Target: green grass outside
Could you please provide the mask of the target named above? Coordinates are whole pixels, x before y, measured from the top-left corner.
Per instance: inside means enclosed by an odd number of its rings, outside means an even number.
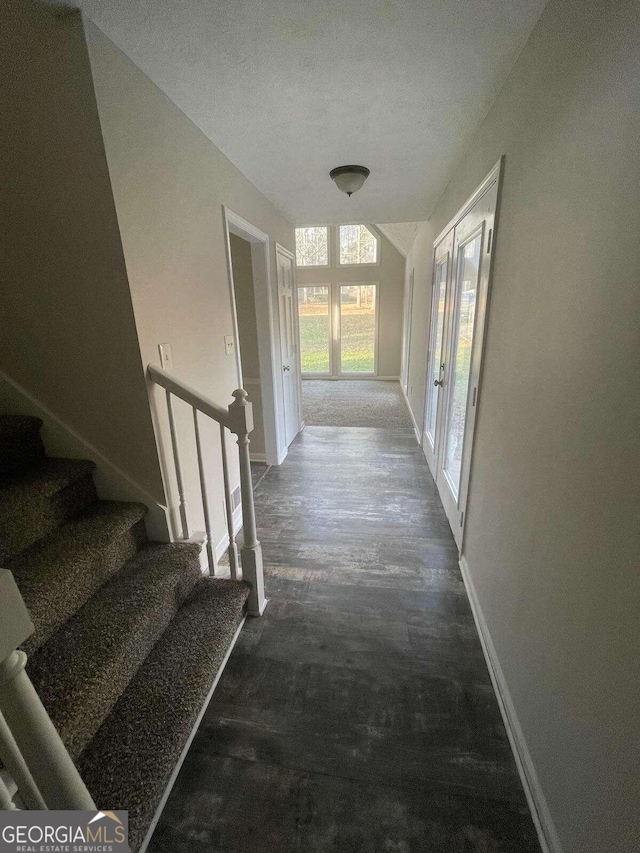
[[[343,306],[341,338],[341,372],[352,372],[373,373],[375,365],[374,354],[375,314],[369,309],[359,309],[354,306]],[[326,306],[310,304],[301,306],[299,315],[301,364],[303,373],[329,373],[329,319],[326,313],[318,313],[326,310]]]

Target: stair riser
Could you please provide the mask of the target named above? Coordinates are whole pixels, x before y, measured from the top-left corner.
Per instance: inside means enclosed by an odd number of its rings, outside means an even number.
[[[42,464],[45,458],[45,450],[38,429],[34,427],[30,427],[13,435],[4,437],[0,442],[0,476],[8,475],[24,469]]]
[[[92,476],[88,475],[66,486],[51,496],[38,496],[21,507],[19,518],[12,517],[8,519],[0,518],[0,536],[6,549],[5,553],[7,559],[16,555],[40,539],[50,534],[66,521],[81,512],[98,499]]]
[[[45,704],[66,746],[73,758],[77,758],[103,723],[112,707],[126,688],[136,672],[193,588],[196,574],[175,579],[165,600],[154,600],[153,606],[134,599],[128,602],[136,618],[129,627],[127,642],[114,648],[111,655],[102,661],[102,668],[97,679],[89,685],[86,681],[80,686],[77,695],[68,695],[68,705],[75,704],[83,709],[82,715],[70,720],[66,725],[58,720],[57,707]]]
[[[131,527],[111,536],[107,542],[93,543],[95,547],[88,547],[84,553],[80,572],[74,572],[74,583],[56,583],[52,572],[52,582],[48,589],[35,601],[26,601],[33,621],[36,626],[36,631],[23,645],[24,650],[29,656],[38,648],[65,622],[114,574],[148,541],[143,521],[139,521]]]
[[[132,852],[138,850],[168,781],[202,707],[243,615],[249,587],[230,581],[217,581],[207,578],[199,581],[189,597],[77,762],[81,774],[96,802],[107,803],[114,809],[125,808],[129,811],[129,841]],[[233,592],[225,594],[225,587]]]

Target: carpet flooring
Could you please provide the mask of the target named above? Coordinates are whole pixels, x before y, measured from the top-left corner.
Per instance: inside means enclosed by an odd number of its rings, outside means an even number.
[[[129,849],[137,852],[171,775],[243,615],[249,588],[247,583],[201,577],[199,544],[148,542],[144,526],[145,506],[137,503],[99,500],[93,480],[94,463],[83,460],[47,458],[40,436],[41,420],[0,414],[0,563],[12,572],[35,629],[21,646],[28,655],[27,672],[96,804],[129,811]],[[53,790],[46,803],[53,810],[66,807],[64,797]],[[40,763],[40,754],[29,746],[24,755],[30,770]]]
[[[395,429],[402,428],[414,428],[399,382],[395,381],[360,380],[348,380],[338,381],[313,379],[302,381],[302,394],[304,421],[307,426],[321,426]]]

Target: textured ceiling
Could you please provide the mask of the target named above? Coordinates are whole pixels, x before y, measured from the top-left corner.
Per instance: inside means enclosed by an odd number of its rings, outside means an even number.
[[[269,0],[179,0],[79,0],[79,6],[295,224],[346,222],[402,222],[427,219],[500,88],[544,7],[546,0]],[[360,163],[371,168],[371,176],[360,191],[349,199],[328,179],[329,169],[347,163]]]
[[[377,227],[387,238],[402,255],[406,257],[413,243],[422,222],[399,222],[397,223],[377,224]]]

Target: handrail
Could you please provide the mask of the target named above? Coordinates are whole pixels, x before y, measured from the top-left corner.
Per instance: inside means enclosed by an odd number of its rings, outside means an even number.
[[[178,506],[172,505],[172,515],[179,513],[182,541],[191,539],[185,492],[185,479],[181,461],[180,442],[172,405],[172,395],[191,405],[201,501],[206,534],[205,543],[210,574],[217,574],[214,526],[211,515],[201,431],[198,416],[202,414],[210,417],[220,425],[220,438],[222,481],[228,541],[226,547],[229,560],[229,572],[232,578],[238,578],[239,561],[234,528],[234,509],[227,458],[226,429],[237,436],[243,540],[240,552],[243,579],[249,582],[251,590],[248,600],[248,613],[257,616],[261,615],[265,606],[262,555],[260,543],[257,536],[249,451],[249,434],[253,429],[252,405],[244,388],[233,391],[233,401],[226,410],[171,374],[153,364],[147,366],[147,377],[165,390],[168,420],[178,496]]]
[[[88,810],[96,807],[72,760],[26,672],[27,655],[18,647],[34,632],[31,618],[11,572],[5,569],[0,569],[0,689],[0,758],[16,786],[23,802],[30,808]],[[4,781],[0,795],[4,803],[14,800]]]
[[[154,382],[195,408],[227,427],[232,428],[228,410],[218,405],[187,384],[176,379],[172,374],[150,363],[147,368],[148,375]]]

